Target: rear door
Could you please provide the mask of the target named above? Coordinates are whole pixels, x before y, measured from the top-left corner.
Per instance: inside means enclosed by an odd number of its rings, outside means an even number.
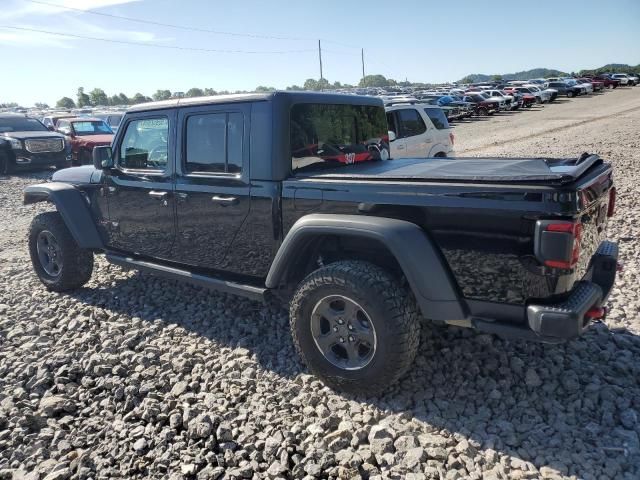
[[[213,105],[181,109],[178,116],[178,138],[176,192],[177,224],[177,238],[173,254],[176,261],[208,269],[221,268],[227,262],[241,261],[228,252],[249,211],[250,205],[249,146],[250,104]]]

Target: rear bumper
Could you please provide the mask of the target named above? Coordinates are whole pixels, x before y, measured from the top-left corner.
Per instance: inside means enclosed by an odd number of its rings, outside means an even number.
[[[491,312],[484,312],[483,318],[477,318],[473,320],[473,326],[479,330],[511,338],[516,338],[554,343],[574,338],[582,334],[593,321],[588,312],[603,307],[606,302],[613,287],[617,272],[618,247],[616,243],[608,241],[603,241],[593,256],[588,270],[584,278],[575,284],[568,296],[563,301],[546,303],[536,302],[527,305],[525,311],[526,325],[487,320]]]
[[[527,319],[530,329],[540,336],[567,339],[573,338],[581,334],[590,325],[590,318],[586,315],[590,309],[602,307],[606,302],[614,284],[617,270],[618,247],[616,243],[605,241],[600,246],[592,258],[591,265],[583,280],[576,283],[569,296],[564,302],[546,305],[532,304],[527,306]]]

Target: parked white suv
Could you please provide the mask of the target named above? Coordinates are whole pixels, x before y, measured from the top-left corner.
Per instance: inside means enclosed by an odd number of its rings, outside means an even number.
[[[628,86],[632,86],[636,84],[636,82],[635,78],[627,74],[614,74],[610,76],[612,77],[612,78],[620,81],[620,85]]]
[[[453,155],[454,136],[450,129],[446,116],[440,107],[428,104],[410,102],[412,103],[396,103],[385,106],[389,131],[391,158],[424,157],[445,157]]]

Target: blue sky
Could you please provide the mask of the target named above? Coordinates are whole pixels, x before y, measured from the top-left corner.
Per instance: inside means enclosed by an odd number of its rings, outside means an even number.
[[[120,44],[0,28],[0,56],[2,60],[0,102],[15,101],[26,106],[41,100],[51,104],[64,95],[75,98],[76,87],[83,86],[87,91],[100,86],[110,95],[121,92],[130,96],[137,92],[150,95],[159,88],[182,92],[193,86],[222,90],[251,89],[260,84],[281,88],[293,84],[301,85],[308,77],[318,78],[317,38],[323,38],[324,78],[355,84],[361,77],[360,48],[364,46],[366,74],[377,73],[400,80],[444,82],[458,79],[469,73],[504,73],[538,67],[556,68],[569,71],[612,63],[640,64],[640,0],[582,0],[503,2],[407,0],[398,3],[374,0],[353,2],[329,0],[321,2],[232,0],[42,0],[46,3],[109,14],[228,32],[287,38],[287,40],[206,33],[132,22],[23,0],[0,0],[0,25],[141,43],[214,50],[257,51],[262,53],[215,53]]]

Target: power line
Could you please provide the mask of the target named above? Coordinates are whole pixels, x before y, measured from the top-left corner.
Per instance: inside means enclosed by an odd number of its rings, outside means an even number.
[[[187,51],[191,51],[215,53],[248,54],[284,54],[297,53],[314,52],[314,49],[289,50],[271,51],[230,50],[200,48],[194,47],[184,47],[160,44],[110,39],[58,32],[22,27],[0,25],[0,28],[41,33],[71,38],[76,38],[120,44],[169,49]]]
[[[129,21],[139,23],[172,28],[189,31],[193,31],[212,34],[261,39],[284,40],[304,41],[309,40],[315,40],[310,38],[294,37],[257,34],[245,33],[222,31],[190,26],[166,23],[137,18],[100,12],[56,4],[39,0],[23,0],[28,2],[77,12],[87,14]],[[361,48],[355,46],[342,43],[331,40],[322,39],[322,41],[349,48]]]
[[[172,24],[118,15],[71,7],[38,0],[24,0],[33,3],[58,8],[67,10],[76,11],[84,14],[88,14],[117,19],[146,24],[184,30],[201,32],[214,34],[254,38],[284,40],[308,40],[303,38],[252,34],[222,31],[196,27]]]

